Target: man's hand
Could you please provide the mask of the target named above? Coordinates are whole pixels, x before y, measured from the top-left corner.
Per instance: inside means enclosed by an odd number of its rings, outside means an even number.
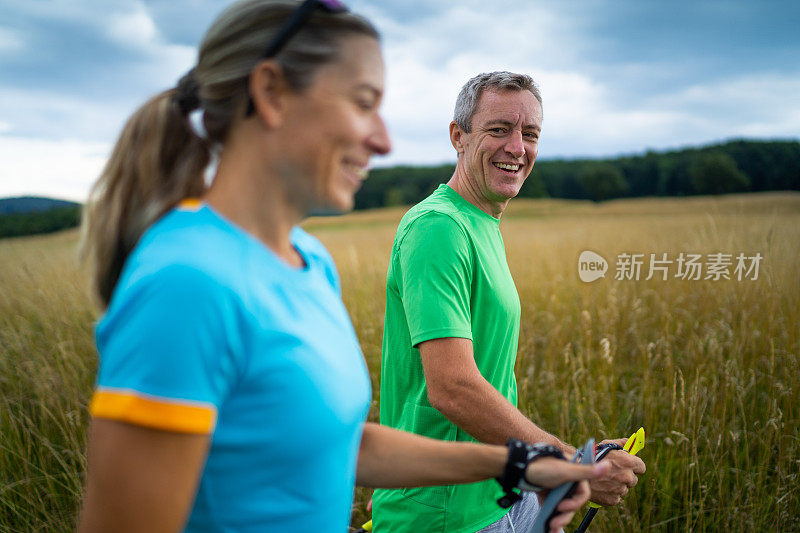
[[[621,450],[613,450],[606,455],[602,462],[611,464],[610,471],[604,476],[590,481],[591,493],[591,501],[603,506],[612,506],[618,504],[627,493],[629,489],[635,486],[638,481],[637,475],[643,474],[646,469],[645,463],[639,458]],[[623,447],[627,439],[610,439],[602,442],[613,442]]]

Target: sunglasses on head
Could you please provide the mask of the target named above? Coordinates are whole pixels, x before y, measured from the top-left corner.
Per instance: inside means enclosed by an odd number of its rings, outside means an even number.
[[[267,59],[276,55],[286,44],[304,25],[310,18],[316,8],[321,8],[330,13],[340,13],[347,12],[348,8],[344,4],[338,0],[305,0],[294,12],[288,19],[261,55],[261,59]],[[249,100],[246,116],[251,116],[254,112],[254,104],[251,97]]]

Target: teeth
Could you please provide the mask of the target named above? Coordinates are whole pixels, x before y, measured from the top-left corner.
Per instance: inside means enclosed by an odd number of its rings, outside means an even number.
[[[515,172],[520,169],[518,164],[497,163],[493,163],[496,167],[502,169],[511,171]]]
[[[359,179],[365,179],[368,173],[368,169],[357,165],[345,163],[345,165],[349,170],[357,175]]]

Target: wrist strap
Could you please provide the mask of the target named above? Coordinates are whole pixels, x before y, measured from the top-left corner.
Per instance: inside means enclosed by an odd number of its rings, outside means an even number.
[[[503,475],[497,479],[505,493],[497,502],[501,507],[508,508],[522,497],[515,489],[528,490],[542,490],[542,488],[534,486],[528,483],[525,477],[527,466],[532,462],[541,457],[553,457],[564,459],[563,453],[557,447],[542,443],[533,445],[514,439],[509,439],[507,446],[509,452]]]
[[[595,456],[595,462],[597,462],[604,458],[607,454],[613,450],[625,450],[622,446],[612,442],[604,443],[596,445]]]

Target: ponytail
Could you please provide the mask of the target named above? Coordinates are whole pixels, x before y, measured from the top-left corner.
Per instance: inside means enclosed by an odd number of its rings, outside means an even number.
[[[183,77],[176,88],[160,93],[145,104],[129,119],[98,181],[94,186],[84,210],[81,256],[90,263],[93,288],[104,305],[108,305],[126,259],[148,227],[185,198],[202,196],[205,192],[204,171],[210,159],[210,147],[223,145],[236,118],[243,118],[250,96],[247,82],[252,68],[261,60],[264,49],[298,7],[298,0],[245,0],[229,6],[208,30],[200,47],[197,66]],[[292,89],[299,91],[310,85],[314,75],[320,67],[337,59],[344,36],[360,34],[378,38],[378,32],[368,21],[352,13],[328,13],[317,9],[305,25],[273,59],[281,66],[286,80]],[[203,139],[194,132],[187,117],[191,110],[202,108]]]
[[[134,113],[125,126],[99,179],[92,188],[83,213],[81,248],[81,255],[90,265],[92,287],[105,308],[108,304],[126,259],[146,229],[183,199],[202,196],[205,190],[204,171],[210,159],[208,142],[199,137],[192,129],[185,114],[200,104],[191,72],[182,79],[177,88],[165,91],[152,98]]]

